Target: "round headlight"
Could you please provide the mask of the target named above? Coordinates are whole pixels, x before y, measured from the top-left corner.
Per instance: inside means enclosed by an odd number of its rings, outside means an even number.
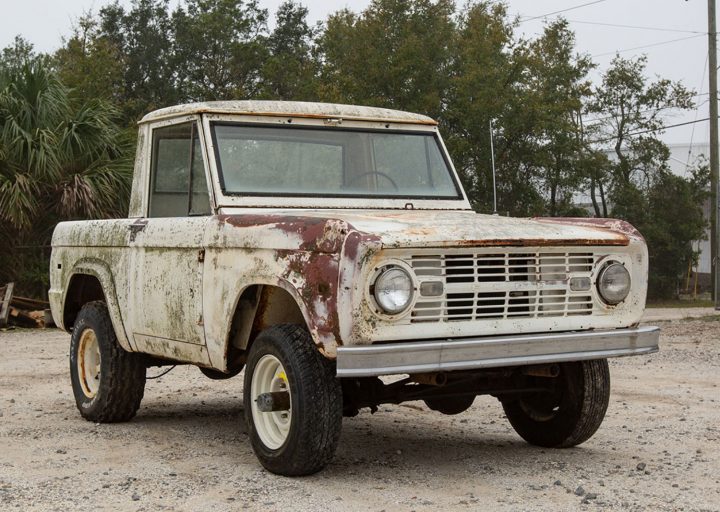
[[[392,314],[396,314],[405,310],[409,305],[413,296],[413,283],[409,274],[403,269],[399,267],[385,267],[377,277],[374,284],[374,296],[377,303],[385,313]]]
[[[630,275],[625,266],[619,263],[611,263],[602,269],[599,275],[597,283],[598,291],[602,299],[607,303],[611,305],[615,305],[620,303],[626,298],[630,291],[631,283]]]

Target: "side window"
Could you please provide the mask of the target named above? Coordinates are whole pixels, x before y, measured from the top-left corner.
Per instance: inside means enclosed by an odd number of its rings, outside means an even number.
[[[192,122],[160,128],[153,130],[153,137],[149,213],[149,217],[179,217],[191,215],[204,215],[210,213],[210,208],[207,185],[201,148],[196,123]]]

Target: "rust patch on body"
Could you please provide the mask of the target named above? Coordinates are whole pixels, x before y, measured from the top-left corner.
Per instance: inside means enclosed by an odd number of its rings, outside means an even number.
[[[339,279],[339,258],[338,254],[305,253],[297,252],[287,257],[288,265],[285,277],[291,280],[293,273],[301,277],[303,282],[298,285],[297,289],[310,314],[310,328],[316,330],[320,341],[329,337],[333,338],[338,345],[342,344],[340,336],[338,309],[337,310]]]
[[[567,217],[540,217],[532,219],[540,222],[579,226],[593,228],[614,234],[618,238],[615,240],[606,240],[601,243],[586,245],[628,245],[630,239],[635,239],[640,241],[644,241],[643,237],[637,229],[628,222],[619,219],[601,218]]]
[[[381,237],[359,232],[346,221],[330,217],[324,217],[278,214],[253,214],[218,215],[218,221],[234,228],[259,230],[264,233],[286,236],[297,242],[290,248],[274,249],[273,256],[283,269],[277,277],[294,288],[295,294],[304,307],[308,327],[317,345],[325,349],[332,344],[342,345],[341,328],[339,315],[341,267],[345,273],[359,268],[367,252],[360,247],[366,244],[377,247],[381,246]],[[263,312],[268,304],[263,303],[263,297],[258,307],[257,323],[252,330],[256,332],[260,330],[264,321]]]
[[[366,234],[355,231],[353,231],[345,238],[344,253],[344,257],[348,259],[351,262],[357,262],[359,249],[361,244],[373,245],[379,247],[381,244],[381,239],[379,236]]]
[[[277,230],[290,235],[299,235],[301,240],[299,249],[305,251],[316,251],[326,253],[337,253],[342,245],[344,237],[352,227],[347,222],[331,218],[304,216],[297,216],[274,214],[244,214],[242,215],[219,215],[217,220],[238,228],[261,227]]]

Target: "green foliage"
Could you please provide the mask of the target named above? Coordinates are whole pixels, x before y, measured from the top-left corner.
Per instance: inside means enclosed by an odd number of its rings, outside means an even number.
[[[539,195],[532,187],[532,178],[524,174],[527,169],[514,167],[509,161],[516,153],[515,149],[523,142],[523,137],[515,137],[510,126],[516,119],[515,114],[522,110],[519,87],[522,74],[521,69],[515,65],[517,51],[514,47],[513,25],[508,18],[505,5],[483,1],[460,14],[451,52],[454,56],[450,70],[447,107],[442,120],[447,142],[475,210],[492,212],[492,171],[490,155],[490,120],[495,120],[495,149],[498,174],[498,188],[499,210],[503,212],[517,211],[516,206],[525,211],[538,209]],[[511,197],[524,195],[521,206]]]
[[[125,64],[126,59],[119,46],[115,44],[107,37],[103,37],[100,32],[97,20],[89,15],[85,15],[79,19],[71,37],[65,41],[62,47],[53,55],[53,63],[58,73],[58,77],[63,84],[74,90],[77,95],[88,98],[93,98],[122,103],[125,93],[123,85]]]
[[[194,101],[245,98],[258,95],[259,70],[266,56],[265,37],[261,35],[265,28],[267,11],[258,8],[256,0],[245,2],[237,0],[187,0],[185,8],[179,6],[172,15],[172,28],[167,42],[173,50],[174,57],[171,61],[177,75],[175,83],[180,99]]]
[[[16,71],[22,68],[26,63],[40,61],[46,62],[48,56],[35,54],[33,45],[22,37],[18,35],[14,39],[13,43],[5,48],[0,53],[0,70],[7,72],[10,71]]]
[[[270,99],[311,101],[317,99],[318,77],[321,63],[314,57],[315,41],[321,27],[310,27],[307,22],[308,9],[291,1],[285,1],[278,9],[275,28],[267,39],[267,50],[269,54],[266,58],[261,71],[261,88],[260,97]]]
[[[148,111],[165,106],[178,100],[174,79],[175,75],[175,64],[171,39],[167,36],[172,33],[172,24],[169,12],[168,0],[133,0],[131,9],[127,11],[117,1],[100,9],[98,31],[94,38],[102,40],[108,50],[118,56],[123,70],[117,89],[116,101],[122,106],[123,113],[130,124]],[[106,83],[100,87],[114,86]],[[107,80],[116,79],[108,76]]]
[[[618,56],[612,62],[609,69],[603,74],[601,86],[597,87],[588,108],[588,112],[600,115],[599,134],[603,145],[608,146],[614,154],[614,160],[610,168],[607,186],[615,191],[614,203],[623,203],[623,195],[628,194],[630,198],[634,192],[626,189],[637,188],[646,189],[652,184],[654,172],[667,171],[669,150],[656,136],[663,131],[665,124],[665,115],[669,109],[690,109],[694,107],[693,93],[680,83],[662,79],[649,83],[645,76],[646,58],[625,59]]]
[[[705,225],[702,209],[704,190],[707,184],[700,170],[690,181],[671,174],[668,166],[669,148],[656,137],[665,127],[664,114],[670,109],[689,109],[693,107],[693,94],[680,83],[662,79],[650,83],[645,76],[646,58],[625,59],[617,56],[605,73],[588,106],[589,111],[600,116],[597,135],[612,157],[605,166],[605,173],[596,173],[591,179],[598,189],[608,191],[601,200],[603,212],[607,212],[609,200],[612,215],[630,221],[644,234],[648,242],[651,262],[650,295],[654,298],[671,298],[677,293],[677,282],[693,256],[691,242],[703,238]]]
[[[591,153],[579,130],[581,111],[590,91],[587,75],[593,65],[587,57],[574,55],[574,36],[563,19],[548,25],[538,39],[528,42],[516,40],[513,26],[502,4],[483,2],[469,7],[461,16],[453,50],[453,61],[447,108],[442,117],[450,148],[461,171],[475,208],[485,212],[492,209],[492,180],[490,154],[490,121],[494,126],[499,211],[515,215],[582,214],[571,202],[583,179],[577,169],[586,167]]]
[[[454,37],[453,4],[450,0],[374,0],[360,16],[345,10],[329,16],[325,31],[318,42],[323,66],[321,74],[320,97],[326,100],[362,104],[422,112],[437,118],[442,115],[444,94],[448,78],[448,67],[451,61],[450,44]]]
[[[525,83],[527,99],[525,112],[533,122],[535,140],[529,156],[537,166],[543,188],[547,198],[547,213],[552,217],[566,212],[571,205],[573,194],[582,182],[582,175],[576,171],[590,155],[579,129],[581,115],[584,103],[590,97],[591,89],[587,75],[594,66],[587,56],[575,55],[575,36],[564,19],[547,25],[541,37],[527,45],[525,56],[529,72]]]
[[[638,197],[639,207],[644,207],[644,212],[635,226],[645,235],[650,256],[650,267],[649,298],[654,299],[665,299],[677,297],[681,278],[689,263],[695,260],[697,256],[692,247],[692,242],[703,238],[706,226],[706,222],[703,215],[703,205],[709,196],[709,170],[706,165],[694,170],[689,180],[666,172],[659,172],[647,195]]]
[[[98,100],[82,101],[60,82],[56,76],[41,59],[28,59],[25,64],[5,67],[0,72],[0,238],[4,249],[0,256],[0,282],[20,280],[20,289],[36,294],[45,292],[48,260],[42,246],[48,246],[54,225],[61,220],[110,217],[125,215],[132,171],[128,159],[129,147],[115,121],[118,111],[108,103]],[[36,267],[42,264],[42,273]]]

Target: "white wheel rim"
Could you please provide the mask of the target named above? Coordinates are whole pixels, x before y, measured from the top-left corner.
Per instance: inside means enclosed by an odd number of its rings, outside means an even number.
[[[100,381],[101,358],[98,341],[95,332],[91,329],[86,329],[81,335],[79,343],[77,362],[77,368],[79,380],[84,394],[89,398],[94,398],[98,392]]]
[[[267,354],[262,356],[255,366],[251,381],[251,403],[253,423],[260,439],[267,448],[275,450],[283,445],[289,434],[292,418],[292,395],[284,368],[279,360],[273,355]],[[285,411],[262,412],[258,408],[256,400],[262,393],[278,392],[287,391],[290,395],[290,408]]]

